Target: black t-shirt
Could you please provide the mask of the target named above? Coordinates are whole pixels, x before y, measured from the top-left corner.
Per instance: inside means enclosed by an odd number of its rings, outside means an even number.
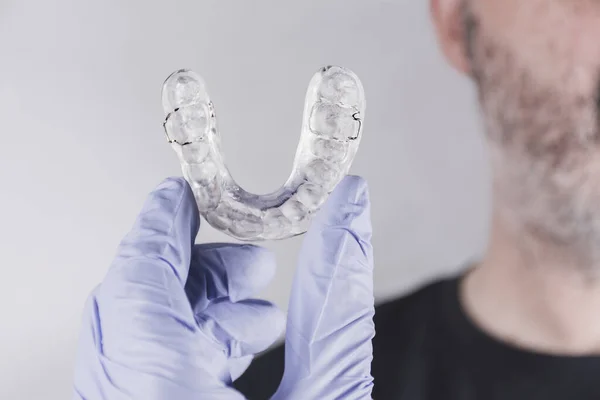
[[[376,307],[375,320],[376,333],[373,343],[374,356],[372,366],[374,381],[373,398],[379,400],[397,399],[404,400],[600,400],[600,357],[574,357],[545,355],[519,349],[494,339],[475,326],[462,310],[458,291],[460,276],[435,282],[401,298]],[[257,358],[246,372],[234,385],[250,400],[266,400],[274,393],[282,376],[284,363],[284,349],[282,345]]]

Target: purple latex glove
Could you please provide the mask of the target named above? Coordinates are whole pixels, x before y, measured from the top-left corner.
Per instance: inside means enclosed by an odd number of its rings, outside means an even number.
[[[245,370],[254,354],[268,347],[281,332],[283,317],[275,307],[267,302],[248,299],[270,281],[274,272],[274,261],[270,253],[260,247],[245,245],[193,245],[199,222],[193,197],[185,181],[172,178],[159,187],[150,197],[132,232],[123,240],[114,264],[103,283],[95,290],[87,304],[75,376],[75,398],[96,399],[237,399],[243,397],[230,388],[230,383]],[[370,399],[373,384],[370,369],[372,354],[371,340],[374,334],[373,317],[373,266],[368,192],[365,181],[357,177],[346,177],[338,186],[316,217],[304,239],[290,302],[286,339],[286,365],[284,377],[274,399]]]
[[[200,223],[195,201],[188,184],[181,178],[171,178],[163,182],[149,197],[131,231],[120,244],[116,257],[104,281],[94,290],[85,307],[84,320],[77,357],[74,385],[74,398],[90,400],[153,399],[244,399],[230,385],[248,366],[253,355],[267,348],[281,335],[286,318],[273,304],[250,298],[268,284],[276,271],[273,254],[258,246],[225,244],[193,245]]]
[[[336,399],[353,400],[371,399],[373,380],[371,375],[372,345],[371,341],[374,335],[373,254],[371,242],[372,230],[370,216],[370,203],[366,182],[360,177],[348,176],[341,181],[314,219],[303,241],[289,305],[285,346],[285,372],[280,387],[272,400],[332,400]]]

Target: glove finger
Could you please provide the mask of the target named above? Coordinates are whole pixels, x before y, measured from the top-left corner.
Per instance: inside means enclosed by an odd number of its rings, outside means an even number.
[[[370,204],[366,182],[360,177],[348,176],[339,184],[315,218],[303,241],[289,305],[286,338],[286,364],[283,384],[309,377],[316,379],[310,381],[310,390],[324,398],[332,398],[338,396],[326,390],[343,390],[343,386],[352,387],[355,392],[352,398],[370,398],[372,383],[370,372],[372,353],[371,339],[374,335],[373,255],[371,241],[372,231],[370,217]],[[332,380],[338,381],[339,385],[331,384]],[[365,391],[361,395],[356,390]]]
[[[151,285],[155,285],[157,281],[162,281],[165,274],[170,275],[178,281],[183,289],[186,282],[191,259],[191,250],[200,225],[199,213],[190,187],[183,178],[168,178],[159,185],[148,197],[141,211],[132,228],[119,245],[111,270],[128,267],[133,264],[144,264],[145,272],[137,278],[140,284],[145,282]]]
[[[192,250],[192,261],[185,289],[190,303],[197,315],[203,310],[214,300],[228,297],[230,301],[235,302],[256,296],[259,292],[267,286],[274,276],[276,269],[275,255],[266,248],[248,244],[233,244],[211,243],[195,245]]]
[[[190,263],[192,246],[199,227],[199,218],[196,204],[190,188],[186,181],[180,178],[169,178],[157,187],[149,196],[132,229],[121,242],[114,262],[96,294],[99,322],[102,335],[102,352],[113,361],[137,370],[144,370],[150,368],[172,370],[176,367],[168,364],[173,360],[185,359],[193,363],[186,344],[194,340],[197,330],[195,318],[185,293],[184,286]],[[176,364],[179,369],[186,368],[181,361]]]
[[[238,358],[259,353],[265,350],[279,338],[285,327],[285,314],[270,302],[254,299],[242,300],[236,303],[223,299],[214,302],[195,318],[201,331],[214,342],[219,344],[228,358]]]

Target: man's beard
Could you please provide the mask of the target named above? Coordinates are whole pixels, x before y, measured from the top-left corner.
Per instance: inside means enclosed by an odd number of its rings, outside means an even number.
[[[567,80],[549,85],[536,80],[534,71],[522,65],[509,46],[504,46],[489,36],[469,9],[465,0],[464,19],[467,48],[484,118],[493,165],[498,205],[520,231],[552,245],[580,253],[582,257],[600,260],[600,73],[596,73],[597,83],[593,95],[579,94]],[[565,77],[570,73],[566,67]]]

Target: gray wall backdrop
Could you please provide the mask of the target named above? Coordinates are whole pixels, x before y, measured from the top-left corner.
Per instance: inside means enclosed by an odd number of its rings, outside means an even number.
[[[177,160],[163,136],[160,91],[163,80],[174,70],[187,66],[201,73],[206,79],[219,116],[226,158],[236,180],[248,190],[265,193],[277,188],[287,178],[298,139],[305,91],[312,74],[323,64],[338,64],[355,70],[365,85],[368,105],[364,137],[352,173],[363,175],[370,184],[373,207],[376,294],[379,301],[402,293],[434,277],[456,271],[466,261],[481,253],[487,237],[488,169],[472,85],[445,65],[435,43],[426,0],[329,0],[273,1],[211,0],[182,1],[62,0],[52,1],[0,0],[0,174],[2,185],[0,204],[2,271],[0,279],[0,399],[62,399],[70,397],[72,367],[82,307],[87,294],[103,277],[120,239],[130,227],[147,195],[164,177],[181,174]],[[266,245],[276,251],[280,270],[264,295],[285,309],[300,238]],[[230,240],[204,224],[198,241]]]

